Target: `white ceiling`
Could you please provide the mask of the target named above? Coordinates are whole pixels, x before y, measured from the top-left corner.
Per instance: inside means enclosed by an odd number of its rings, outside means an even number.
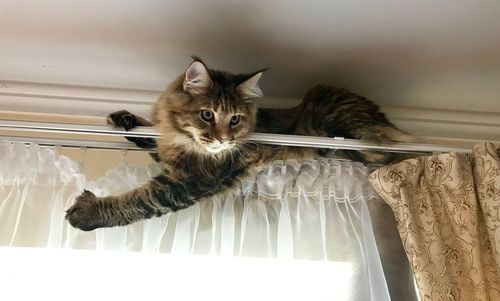
[[[266,66],[273,67],[262,79],[264,94],[277,97],[301,97],[308,87],[320,82],[344,86],[371,98],[382,105],[404,105],[493,112],[500,112],[500,1],[476,1],[454,0],[429,1],[349,0],[323,1],[319,0],[299,1],[282,0],[278,1],[254,0],[250,1],[138,0],[134,1],[116,0],[48,0],[40,1],[0,0],[0,79],[153,90],[160,90],[179,73],[183,72],[190,60],[189,55],[198,54],[213,68],[245,73]]]

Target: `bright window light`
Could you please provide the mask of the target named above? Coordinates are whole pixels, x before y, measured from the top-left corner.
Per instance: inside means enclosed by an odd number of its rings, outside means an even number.
[[[221,257],[211,256],[182,256],[163,254],[120,252],[0,247],[0,300],[93,300],[152,300],[219,300],[243,301],[270,300],[348,300],[352,273],[352,263],[340,262]]]

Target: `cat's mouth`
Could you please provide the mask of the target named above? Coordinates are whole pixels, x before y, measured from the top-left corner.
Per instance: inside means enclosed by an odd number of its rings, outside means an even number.
[[[215,154],[223,152],[232,149],[236,145],[234,139],[230,140],[222,141],[208,137],[204,135],[200,136],[194,136],[195,138],[194,140],[207,152],[211,154]]]
[[[222,144],[214,144],[216,143],[208,145],[203,145],[207,152],[215,154],[215,153],[219,153],[226,150],[230,149],[233,146],[231,145],[226,143]]]

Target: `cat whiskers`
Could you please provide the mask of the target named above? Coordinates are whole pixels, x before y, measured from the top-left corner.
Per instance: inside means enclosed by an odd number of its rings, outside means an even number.
[[[187,160],[191,154],[191,152],[188,152],[187,149],[182,146],[181,145],[180,150],[173,158],[169,158],[168,160],[165,160],[165,163],[171,167],[173,169],[175,169],[176,166],[185,156]]]
[[[243,151],[244,153],[244,155],[249,155],[253,154],[259,150],[259,144],[255,143],[247,143],[249,142],[240,145],[239,150]]]
[[[236,148],[232,148],[229,152],[229,154],[231,158],[231,163],[235,162],[235,160],[233,156],[233,151],[232,150]]]
[[[206,168],[205,164],[204,163],[204,156],[198,153],[196,153],[197,161],[203,174],[208,176],[210,175]]]

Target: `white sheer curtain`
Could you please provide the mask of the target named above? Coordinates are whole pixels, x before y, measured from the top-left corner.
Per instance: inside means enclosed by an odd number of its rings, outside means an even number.
[[[275,162],[262,171],[256,172],[233,193],[215,196],[185,210],[124,227],[84,232],[71,228],[64,219],[64,213],[84,187],[99,195],[118,194],[147,181],[149,177],[159,172],[158,166],[136,167],[124,164],[110,171],[103,177],[94,182],[86,182],[77,162],[58,154],[54,149],[0,141],[0,246],[13,246],[74,249],[119,250],[187,255],[211,255],[237,257],[257,257],[349,263],[349,272],[342,277],[347,285],[343,289],[349,291],[345,300],[389,300],[387,287],[375,243],[366,201],[376,196],[366,181],[367,170],[361,164],[324,158],[318,160]]]

